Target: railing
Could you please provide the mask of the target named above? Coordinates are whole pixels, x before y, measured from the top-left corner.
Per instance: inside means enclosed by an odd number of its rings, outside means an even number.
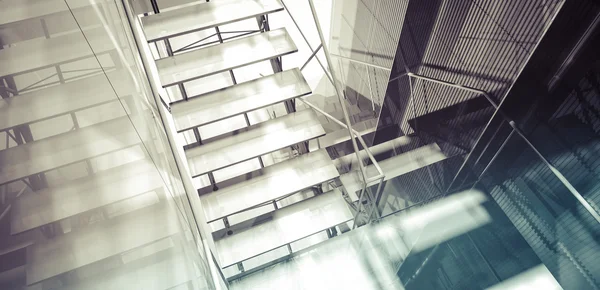
[[[509,140],[511,136],[515,133],[521,137],[552,172],[565,186],[569,191],[584,207],[594,218],[600,224],[600,215],[589,203],[551,162],[535,147],[524,133],[512,119],[501,109],[501,105],[497,104],[491,94],[485,91],[479,89],[429,77],[413,73],[407,70],[407,71],[391,79],[391,82],[403,77],[408,77],[414,79],[418,79],[465,91],[483,95],[485,98],[495,110],[493,116],[499,115],[509,124],[512,130],[505,142]],[[453,185],[456,181],[458,177],[465,168],[466,164],[472,157],[472,149],[467,155],[460,168],[442,195],[446,195],[450,193]],[[490,126],[493,118],[492,116],[487,124],[477,139],[476,144],[480,142],[483,135]],[[344,58],[350,61],[358,63],[363,65],[381,68],[381,67],[349,58]],[[480,175],[484,175],[490,164],[494,161],[501,150],[498,150],[492,158],[492,161],[488,164]],[[501,148],[503,148],[506,143],[503,143]]]
[[[321,43],[319,47],[324,50],[325,55],[329,69],[332,75],[330,80],[335,89],[335,92],[343,110],[345,124],[339,124],[348,129],[352,144],[359,166],[361,174],[362,186],[359,196],[357,212],[355,214],[353,228],[357,227],[357,219],[361,210],[362,202],[365,197],[365,193],[371,201],[371,208],[368,217],[370,221],[374,212],[378,218],[380,216],[375,203],[376,198],[380,192],[383,181],[385,176],[370,150],[359,133],[352,129],[346,105],[344,101],[343,93],[336,81],[336,72],[332,67],[332,63],[327,45],[325,45],[326,41],[321,30],[321,26],[314,6],[313,0],[308,0],[315,25],[317,29]],[[361,144],[379,173],[377,176],[370,178],[367,177],[367,172],[360,156],[356,138],[360,140]],[[368,184],[378,180],[378,189],[374,197],[368,189]],[[331,116],[320,110],[327,118],[334,120]],[[303,101],[314,109],[317,107],[304,100]],[[312,55],[316,55],[317,51],[312,51]],[[328,75],[324,67],[321,65],[326,75]],[[296,21],[294,21],[298,29],[301,30],[297,25]],[[307,43],[309,42],[304,38]]]

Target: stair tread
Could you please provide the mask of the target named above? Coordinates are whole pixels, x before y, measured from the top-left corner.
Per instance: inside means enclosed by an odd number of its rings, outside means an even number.
[[[201,196],[207,221],[210,222],[283,197],[338,177],[339,174],[325,150],[320,150],[260,169],[260,176],[253,176],[248,180],[205,195]]]
[[[316,113],[311,110],[303,110],[238,130],[228,137],[224,138],[185,150],[192,177],[194,177],[251,159],[305,141],[322,136],[325,132],[317,118]]]
[[[353,217],[338,189],[328,192],[283,208],[274,212],[272,220],[252,227],[246,230],[224,238],[215,242],[221,261],[221,266],[226,267],[280,247],[305,237],[327,229],[352,219]]]
[[[233,40],[225,43],[196,50],[157,60],[156,62],[161,82],[163,87],[171,86],[221,72],[227,71],[232,69],[296,52],[297,48],[292,39],[284,27],[283,28]]]
[[[52,38],[40,40],[35,44],[16,45],[2,50],[0,50],[0,76],[13,75],[26,72],[53,66],[87,57],[90,57],[96,54],[104,53],[116,49],[103,27],[91,29],[85,31],[85,37],[81,32],[77,32]],[[95,50],[90,49],[90,44]]]
[[[184,101],[180,101],[172,104],[171,109],[173,116],[176,129],[180,132],[227,118],[258,109],[274,104],[305,95],[309,94],[312,91],[299,70],[296,68],[232,86],[227,88],[197,96]]]
[[[160,203],[148,208],[127,214],[121,217],[106,220],[87,228],[48,240],[43,243],[37,243],[28,249],[27,284],[30,285],[55,276],[101,260],[137,248],[178,233],[179,226],[174,212],[164,203]]]
[[[48,188],[29,194],[17,199],[11,212],[11,233],[15,234],[67,218],[90,210],[133,197],[140,194],[154,190],[162,186],[162,181],[153,163],[149,160],[145,159],[133,162],[86,177],[74,180],[58,187]]]
[[[108,73],[108,80],[106,75],[102,74],[38,90],[28,93],[5,99],[0,99],[0,130],[8,129],[19,125],[31,123],[106,103],[117,100],[114,91],[106,89],[112,86],[120,96],[124,96],[129,95],[134,92],[133,88],[128,82],[129,80],[122,70]]]
[[[203,3],[198,3],[148,16],[142,18],[142,22],[147,40],[151,42],[178,36],[250,18],[275,12],[282,11],[283,7],[279,1],[275,0],[226,0],[222,1],[214,1]]]
[[[449,158],[441,150],[437,144],[433,143],[392,157],[382,161],[378,162],[385,176],[384,181],[386,181],[443,160]],[[350,195],[362,189],[361,180],[358,169],[342,175],[341,174],[340,179]],[[367,176],[370,177],[378,175],[377,170],[373,164],[366,167]],[[377,182],[371,182],[369,186],[377,184]]]
[[[125,117],[116,119],[47,138],[0,151],[0,163],[2,167],[0,171],[0,185],[15,181],[33,175],[85,160],[97,156],[132,146],[141,142],[129,119]]]

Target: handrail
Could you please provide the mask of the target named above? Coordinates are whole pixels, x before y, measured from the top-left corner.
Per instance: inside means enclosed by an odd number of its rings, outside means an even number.
[[[348,111],[345,104],[343,94],[335,81],[332,82],[343,112],[344,118],[351,140],[353,148],[355,152],[361,173],[363,183],[363,187],[360,192],[359,198],[358,209],[354,219],[353,229],[356,227],[356,219],[361,210],[364,193],[366,192],[370,199],[374,201],[373,197],[367,189],[368,179],[366,171],[360,156],[357,143],[355,139],[354,131],[351,126]],[[335,70],[333,70],[331,57],[328,49],[326,43],[316,11],[313,0],[308,0],[313,18],[322,46],[332,78],[336,80]],[[382,177],[378,189],[380,189],[383,179]],[[373,208],[369,217],[370,220],[373,210]],[[374,203],[371,206],[376,207]]]
[[[380,166],[372,154],[372,153],[364,140],[360,134],[352,128],[350,129],[355,133],[361,144],[367,153],[369,158],[378,171],[379,175],[369,178],[369,182],[375,181],[380,178],[384,175]],[[347,125],[340,121],[310,102],[310,101],[306,100],[302,97],[298,98],[305,104],[321,114],[322,114],[327,118],[333,121],[344,128],[348,129]]]
[[[340,78],[336,78],[335,73],[331,66],[332,61],[331,60],[329,51],[325,43],[326,43],[325,39],[321,30],[321,26],[314,5],[313,0],[308,0],[309,5],[312,13],[314,22],[317,29],[320,40],[323,45],[323,49],[331,75],[334,80],[339,79]],[[344,99],[340,89],[335,81],[333,83],[335,92],[341,105],[344,117],[345,122],[350,135],[353,147],[357,156],[357,160],[361,161],[360,160],[359,152],[357,144],[352,130],[348,112],[346,107],[344,103]],[[365,183],[367,178],[365,173],[364,166],[362,162],[358,162]]]

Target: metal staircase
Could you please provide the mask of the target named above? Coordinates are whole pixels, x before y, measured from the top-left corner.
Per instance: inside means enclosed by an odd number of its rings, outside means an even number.
[[[295,99],[311,94],[311,89],[298,68],[282,70],[281,57],[296,52],[297,47],[285,28],[270,30],[266,15],[284,10],[283,4],[276,0],[242,0],[199,3],[143,17],[142,21],[146,39],[151,44],[157,41],[164,41],[168,56],[155,61],[162,88],[177,87],[183,99],[171,103],[170,108],[177,132],[194,131],[195,144],[184,146],[191,177],[208,176],[212,185],[198,189],[204,210],[205,218],[213,232],[218,258],[227,278],[238,278],[252,268],[259,268],[271,262],[273,253],[283,247],[286,257],[296,250],[291,246],[294,242],[319,233],[330,233],[329,229],[352,220],[353,216],[340,191],[328,184],[340,176],[327,152],[319,146],[309,151],[308,142],[327,135],[316,113],[310,108],[297,111]],[[207,29],[216,29],[220,44],[193,50],[173,53],[169,39]],[[195,96],[188,96],[185,83],[229,71],[234,85]],[[224,41],[220,35],[219,26],[256,17],[260,30],[250,35]],[[269,60],[274,73],[247,82],[237,83],[233,69]],[[201,137],[199,127],[217,122],[225,123],[241,114],[245,116],[247,126],[232,132],[225,130],[216,136]],[[246,113],[284,102],[287,114],[251,125]],[[233,177],[223,180],[214,178],[220,171],[252,159],[259,161],[261,168],[250,172],[232,173]],[[292,148],[292,158],[265,166],[261,156],[287,148]]]
[[[362,112],[358,105],[349,106],[355,124],[351,128],[346,103],[334,117],[326,112],[332,102],[324,102],[325,111],[307,101],[321,96],[312,93],[300,67],[283,70],[281,57],[297,52],[298,48],[285,28],[270,29],[267,15],[285,11],[285,3],[278,0],[226,0],[192,3],[162,11],[154,4],[154,11],[139,17],[144,32],[137,40],[150,47],[160,43],[165,49],[165,56],[153,58],[148,72],[163,90],[178,91],[182,100],[172,101],[161,95],[177,134],[192,133],[195,139],[191,144],[182,144],[190,178],[206,178],[210,183],[196,186],[204,216],[215,243],[215,255],[226,279],[235,279],[271,264],[292,257],[295,252],[319,243],[364,223],[380,217],[375,204],[384,182],[451,158],[434,142],[420,142],[418,137],[404,136],[369,148],[361,136],[374,133],[378,119]],[[186,267],[186,252],[176,245],[192,240],[176,219],[178,212],[169,195],[164,173],[151,157],[172,152],[150,152],[147,145],[160,139],[152,133],[140,132],[134,124],[144,113],[156,118],[154,108],[136,105],[137,89],[115,43],[123,44],[127,40],[108,37],[103,28],[74,23],[62,32],[44,23],[50,19],[95,13],[97,7],[87,1],[59,1],[35,0],[26,2],[8,1],[0,3],[0,28],[20,29],[42,25],[42,34],[33,29],[22,37],[4,37],[0,54],[0,76],[3,100],[0,104],[0,129],[10,142],[0,153],[2,197],[0,256],[0,286],[34,289],[116,289],[127,285],[137,289],[169,289],[189,286],[200,274]],[[173,50],[171,40],[211,29],[219,39],[214,45]],[[190,82],[206,81],[220,73],[230,74],[232,86],[199,94],[187,94]],[[234,70],[268,60],[274,73],[253,80],[237,83]],[[66,118],[73,124],[71,129],[39,138],[31,127],[40,122],[52,126],[55,118]],[[223,38],[219,26],[255,18],[258,25],[235,37]],[[261,122],[250,122],[247,113],[282,103],[286,113]],[[247,126],[232,131],[224,129],[216,135],[204,136],[200,127],[226,123],[242,116]],[[74,75],[64,67],[85,60],[96,61],[94,69],[85,69]],[[286,159],[266,163],[263,156],[280,151],[291,152]],[[14,80],[33,73],[37,78],[33,84],[16,86]],[[250,160],[258,161],[259,168],[238,172],[235,167]],[[34,74],[43,69],[56,71],[48,80]],[[118,161],[110,166],[100,166],[107,156]],[[100,116],[94,121],[86,120],[86,115]],[[343,142],[348,148],[332,150]],[[337,89],[338,101],[344,101]],[[376,158],[372,154],[392,157]]]

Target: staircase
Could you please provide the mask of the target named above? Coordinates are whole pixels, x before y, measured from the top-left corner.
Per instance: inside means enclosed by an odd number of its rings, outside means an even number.
[[[297,52],[296,45],[285,28],[270,30],[266,15],[283,11],[283,6],[278,0],[237,0],[200,3],[143,17],[142,21],[146,39],[151,46],[160,41],[170,48],[170,39],[210,29],[218,32],[219,44],[189,51],[173,53],[167,49],[167,56],[155,60],[162,88],[178,90],[183,99],[169,103],[176,130],[180,133],[193,132],[195,142],[184,146],[191,177],[208,179],[211,184],[201,184],[198,189],[204,210],[205,218],[213,232],[218,259],[227,279],[234,279],[291,256],[303,243],[314,244],[312,237],[326,235],[325,239],[335,235],[337,226],[351,220],[353,216],[340,190],[330,184],[340,177],[324,146],[309,146],[309,142],[327,135],[316,112],[311,109],[297,110],[295,99],[312,94],[311,90],[299,68],[282,69],[282,56]],[[195,95],[188,94],[185,84],[224,72],[229,72],[233,85],[217,90]],[[218,27],[255,18],[260,30],[249,35],[223,40]],[[233,70],[265,61],[270,61],[274,73],[238,84]],[[287,113],[262,122],[250,123],[247,113],[278,104],[284,104]],[[202,137],[200,127],[216,123],[225,124],[243,115],[247,126],[230,132],[227,124],[217,136]],[[269,164],[265,160],[264,156],[274,152],[291,151],[290,158]],[[251,160],[257,160],[260,168],[248,171],[235,166]],[[254,25],[245,30],[257,29]]]
[[[193,242],[176,217],[180,212],[173,203],[164,179],[166,174],[153,158],[165,152],[149,152],[148,144],[157,140],[156,136],[145,137],[132,123],[151,115],[149,108],[140,105],[138,91],[111,38],[102,27],[89,27],[72,19],[71,8],[75,16],[92,15],[98,10],[88,1],[69,1],[70,7],[61,1],[36,0],[25,3],[13,0],[0,3],[0,28],[28,30],[27,34],[14,35],[1,30],[0,71],[0,130],[9,142],[0,152],[0,260],[0,289],[116,289],[126,287],[140,289],[213,288],[198,282],[202,272],[187,266],[192,264],[183,244]],[[182,144],[191,176],[195,180],[206,220],[215,243],[215,256],[227,280],[233,280],[291,257],[297,252],[348,231],[355,214],[361,184],[357,172],[356,156],[348,148],[347,130],[334,127],[312,109],[296,106],[296,99],[303,97],[316,98],[299,68],[282,69],[282,57],[297,52],[297,46],[285,28],[270,29],[267,15],[283,11],[285,6],[278,0],[225,0],[193,3],[140,16],[148,47],[165,47],[166,55],[156,57],[154,63],[161,86],[171,92],[176,90],[182,98],[172,102],[163,96],[177,132],[195,138],[190,144]],[[427,142],[415,136],[404,136],[371,147],[389,181],[451,158],[434,142]],[[173,51],[171,41],[207,30],[216,31],[219,41],[212,46]],[[234,71],[268,61],[274,73],[238,84]],[[211,82],[215,76],[229,74],[232,85],[216,90],[191,94],[187,89],[192,82]],[[372,134],[378,122],[352,104],[350,110],[356,129],[363,135]],[[254,19],[258,25],[247,28],[250,33],[223,39],[219,27]],[[258,122],[249,120],[248,113],[282,104],[286,113]],[[86,61],[94,63],[93,68],[80,71],[65,69]],[[206,137],[202,127],[221,125],[225,129]],[[233,131],[226,128],[242,116],[246,125]],[[54,26],[52,19],[67,19],[68,25]],[[366,168],[370,176],[376,175],[376,168],[371,164]],[[58,129],[58,121],[70,123],[65,130]],[[265,158],[271,154],[287,157],[280,160]],[[368,163],[367,153],[363,149],[358,155]],[[43,79],[43,71],[55,72],[50,78]],[[259,168],[243,167],[248,162],[255,162]],[[25,78],[34,79],[29,83],[22,83]]]

